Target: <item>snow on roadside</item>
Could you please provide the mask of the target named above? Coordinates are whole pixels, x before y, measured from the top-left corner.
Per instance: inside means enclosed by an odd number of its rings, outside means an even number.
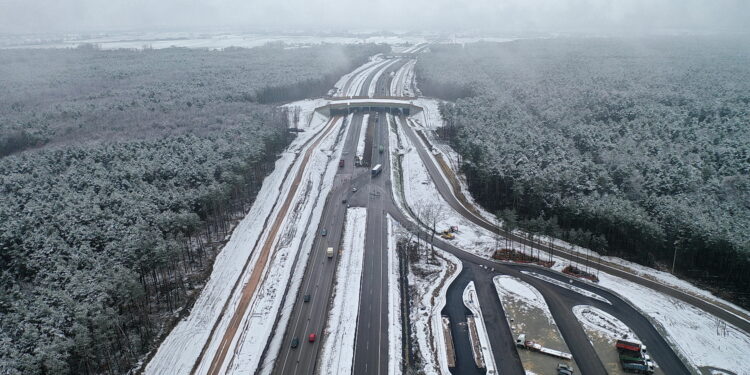
[[[349,96],[348,91],[350,90],[344,91],[352,86],[347,87],[347,83],[365,71],[382,62],[383,58],[383,54],[378,54],[371,57],[370,60],[353,71],[342,76],[337,82],[334,86],[333,92],[335,92],[334,96]]]
[[[492,374],[496,374],[496,365],[484,319],[476,293],[474,282],[470,280],[463,293],[463,300],[464,304],[471,312],[474,315],[476,328],[487,373]]]
[[[636,338],[636,336],[630,328],[615,317],[600,309],[589,305],[575,305],[572,310],[574,314],[582,325],[588,327],[592,330],[597,332],[613,344],[616,340],[624,338]]]
[[[353,77],[352,83],[349,88],[345,94],[345,96],[361,96],[361,94],[368,77],[374,72],[389,62],[389,59],[382,59],[375,64],[363,70],[357,75]]]
[[[445,306],[447,289],[461,271],[462,263],[453,255],[436,248],[434,261],[428,260],[428,255],[423,254],[417,259],[411,259],[408,276],[410,295],[410,302],[409,321],[412,326],[412,337],[410,337],[412,344],[416,345],[420,355],[422,369],[425,375],[450,375],[445,344],[442,327],[442,317],[441,312]],[[409,232],[399,224],[394,222],[396,237],[401,238],[412,238]]]
[[[416,149],[410,146],[407,150],[403,150],[402,167],[403,178],[402,179],[405,202],[408,207],[407,212],[413,213],[419,221],[425,224],[431,220],[429,211],[437,212],[437,221],[436,230],[441,231],[453,226],[458,226],[459,230],[455,235],[454,244],[461,249],[486,258],[490,256],[493,252],[497,241],[505,241],[485,229],[475,225],[455,211],[442,197],[434,184]]]
[[[293,273],[295,260],[305,264],[314,239],[317,226],[323,213],[324,203],[332,186],[333,178],[337,171],[337,157],[329,157],[332,153],[337,155],[342,151],[341,143],[336,141],[346,130],[338,121],[337,130],[332,131],[315,150],[310,159],[302,179],[303,183],[291,206],[297,209],[290,212],[282,225],[278,237],[281,239],[272,253],[263,281],[256,294],[257,296],[248,310],[241,326],[242,332],[236,347],[233,351],[234,356],[228,364],[226,374],[253,374],[259,365],[261,357],[269,340],[277,332],[282,337],[286,321],[276,327],[274,325],[284,299],[284,293],[292,278],[301,280],[304,273]],[[286,295],[296,296],[296,289]],[[273,352],[271,356],[276,357],[277,352]]]
[[[728,369],[739,374],[750,374],[750,363],[747,359],[747,353],[750,353],[750,335],[723,320],[693,306],[661,293],[615,276],[601,272],[599,284],[622,296],[651,318],[657,328],[670,343],[674,347],[695,366],[708,366]]]
[[[750,374],[750,363],[742,363],[740,352],[750,352],[750,335],[720,319],[690,305],[634,283],[600,272],[601,285],[620,295],[638,307],[647,307],[641,309],[646,315],[660,324],[667,337],[685,357],[690,358],[699,366],[727,367],[730,363],[732,369],[742,374]],[[602,257],[604,261],[615,263],[641,276],[698,296],[719,306],[726,306],[750,317],[750,312],[739,307],[668,273],[659,271],[618,258]],[[417,124],[427,129],[433,129],[444,124],[442,118],[438,118],[437,101],[426,99],[414,103],[427,109],[411,117]],[[434,142],[435,147],[442,152],[444,156],[454,159],[448,164],[457,169],[456,155],[449,146],[439,142]],[[550,241],[557,246],[583,253],[591,251],[552,238],[542,237],[541,241]],[[473,202],[464,181],[459,174],[459,179],[464,193],[468,200],[481,211],[481,207]],[[554,268],[558,270],[568,261],[555,257],[556,264]],[[485,218],[491,217],[487,212],[481,212]],[[520,230],[517,234],[524,235]],[[671,314],[664,312],[676,312]]]
[[[399,61],[399,59],[390,59],[391,63],[383,64],[381,67],[375,74],[370,82],[370,87],[369,85],[368,90],[367,97],[373,97],[375,93],[377,87],[377,83],[380,78],[384,72],[388,70],[392,65]]]
[[[744,318],[750,316],[750,311],[714,295],[709,291],[700,288],[667,272],[660,271],[619,258],[613,257],[602,257],[588,249],[573,245],[561,240],[545,236],[536,236],[541,241],[551,243],[558,247],[582,254],[594,254],[603,261],[616,264],[639,276],[659,282],[679,290],[698,296],[720,307],[726,306],[744,315],[739,317]],[[486,211],[476,202],[468,191],[468,186],[463,175],[459,173],[458,155],[450,146],[439,140],[432,139],[432,133],[427,130],[426,134],[437,151],[441,153],[453,171],[460,183],[462,192],[472,206],[477,209],[485,220],[492,222],[494,215]],[[439,112],[439,101],[434,99],[418,98],[413,104],[423,107],[423,111],[414,114],[409,118],[420,128],[433,131],[445,124]],[[523,231],[515,231],[516,234],[525,235]]]
[[[401,364],[403,360],[402,341],[401,300],[401,294],[399,286],[400,282],[399,257],[396,246],[396,237],[394,233],[394,227],[393,220],[389,214],[386,218],[387,222],[387,232],[388,276],[388,297],[389,301],[388,318],[389,325],[388,332],[389,336],[388,338],[389,348],[388,354],[389,362],[388,375],[398,375],[402,374],[402,368]]]
[[[597,294],[571,284],[563,282],[557,279],[544,275],[539,274],[535,272],[525,271],[520,271],[523,273],[529,275],[547,282],[558,286],[572,291],[590,298],[595,299],[608,304],[613,305],[610,301],[603,297]]]
[[[500,301],[507,301],[511,299],[521,302],[521,308],[527,310],[530,308],[535,308],[541,310],[549,322],[555,322],[545,300],[539,291],[529,284],[513,276],[499,275],[492,278]]]
[[[351,374],[354,357],[354,342],[356,330],[364,252],[367,209],[363,207],[352,207],[347,210],[346,221],[335,284],[333,300],[324,337],[323,347],[320,362],[320,374]]]
[[[308,131],[299,133],[287,149],[276,162],[273,172],[265,178],[256,200],[248,213],[235,228],[229,240],[215,259],[211,275],[192,308],[189,315],[179,322],[165,339],[144,370],[144,374],[188,374],[197,360],[216,322],[233,292],[234,285],[242,275],[246,258],[252,257],[251,264],[258,253],[254,247],[265,239],[264,226],[267,217],[278,210],[276,204],[279,197],[284,197],[291,185],[291,178],[284,178],[291,168],[290,177],[294,174],[300,163],[297,153],[304,147],[305,143],[318,134],[324,127],[327,122],[325,117],[313,115],[307,127]],[[310,108],[309,100],[297,103],[303,108]],[[251,267],[245,270],[244,275],[248,275]],[[232,309],[235,305],[231,303],[227,309]]]
[[[411,92],[409,83],[411,83],[410,77],[413,78],[413,69],[417,60],[410,60],[400,68],[396,72],[391,82],[390,88],[389,90],[391,95],[399,97],[404,96],[414,96]]]
[[[356,152],[355,156],[356,156],[355,160],[363,161],[363,159],[365,148],[366,134],[369,121],[369,114],[364,114],[360,128]]]

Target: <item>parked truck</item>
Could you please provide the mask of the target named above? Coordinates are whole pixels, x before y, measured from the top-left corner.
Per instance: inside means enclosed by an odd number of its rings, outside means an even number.
[[[645,364],[635,363],[621,362],[622,367],[624,371],[632,373],[643,374],[653,374],[654,370],[653,371],[653,367]]]
[[[651,361],[649,356],[646,352],[646,346],[640,342],[635,340],[628,340],[622,339],[616,341],[616,348],[618,351],[620,363],[624,371],[633,373],[644,374],[653,374],[654,370],[653,362]]]
[[[326,254],[328,258],[332,258],[334,254],[334,250],[333,247],[328,247],[326,253]]]
[[[616,348],[619,350],[625,350],[635,352],[641,352],[642,347],[642,343],[638,341],[634,340],[627,340],[621,339],[616,341]]]

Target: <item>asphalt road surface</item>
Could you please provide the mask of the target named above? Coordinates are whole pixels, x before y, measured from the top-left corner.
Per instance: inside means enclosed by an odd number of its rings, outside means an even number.
[[[386,187],[386,181],[390,176],[389,152],[380,153],[378,145],[382,145],[384,150],[388,150],[388,129],[384,113],[371,114],[371,120],[375,115],[377,120],[372,121],[373,130],[372,165],[382,164],[383,170],[378,176],[372,176],[365,190],[368,194],[367,211],[367,223],[363,272],[360,292],[359,311],[355,343],[354,374],[377,374],[388,373],[388,274],[387,234],[384,201],[389,195],[390,189]]]
[[[350,182],[355,171],[352,160],[355,153],[360,126],[362,122],[362,116],[354,116],[350,124],[344,124],[350,128],[344,141],[344,152],[341,157],[346,161],[344,167],[338,169],[332,189],[326,201],[323,213],[308,261],[299,294],[294,305],[288,327],[285,334],[274,372],[278,374],[310,374],[315,365],[320,351],[321,339],[327,316],[329,300],[332,292],[335,267],[338,258],[345,217],[346,205],[340,202],[350,197]],[[328,258],[325,251],[329,246],[335,249],[333,258]],[[314,343],[308,343],[308,337],[312,332],[318,336]],[[298,348],[291,348],[291,342],[296,337],[300,342]],[[304,302],[304,296],[310,294],[310,302]],[[324,228],[327,232],[326,236],[320,235]]]
[[[327,199],[315,241],[305,271],[300,291],[293,306],[289,324],[284,335],[282,347],[275,363],[273,374],[313,374],[317,366],[332,292],[336,265],[339,255],[337,250],[332,259],[328,259],[325,253],[328,246],[340,249],[340,240],[344,228],[346,205],[368,207],[367,230],[361,294],[361,300],[366,302],[360,306],[355,352],[355,367],[366,373],[380,373],[387,371],[388,351],[387,288],[382,288],[383,283],[387,283],[387,258],[382,250],[386,242],[385,219],[383,208],[383,198],[387,194],[384,183],[380,177],[389,176],[387,168],[371,185],[370,168],[354,168],[354,160],[361,126],[365,126],[361,112],[353,116],[343,146],[342,157],[345,161],[344,167],[339,169],[335,179],[334,186]],[[387,151],[388,130],[376,126],[372,144],[382,144]],[[377,145],[373,149],[373,164],[386,160],[388,153],[379,154]],[[376,71],[370,73],[359,95],[366,95]],[[376,91],[383,85],[388,85],[390,74],[382,73]],[[318,336],[315,343],[309,343],[307,339],[312,332]],[[298,348],[291,348],[291,342],[296,337],[300,342]],[[324,227],[328,233],[325,237],[319,235]],[[303,302],[306,294],[310,295],[310,302]],[[389,66],[389,71],[400,64],[397,62]],[[351,190],[357,186],[357,193]]]
[[[353,374],[386,374],[388,368],[387,267],[385,213],[389,214],[405,228],[418,227],[396,207],[391,193],[388,152],[380,154],[377,146],[381,144],[388,151],[388,129],[383,113],[373,129],[372,165],[383,164],[383,171],[378,177],[371,177],[368,168],[354,168],[353,163],[362,116],[358,114],[353,117],[344,145],[345,168],[339,168],[332,191],[329,195],[296,301],[274,372],[281,374],[309,374],[314,372],[320,351],[320,337],[327,318],[338,254],[329,260],[325,255],[325,249],[330,246],[339,249],[346,205],[341,203],[344,198],[349,204],[368,208],[365,252],[355,346]],[[590,304],[610,313],[626,323],[649,348],[655,361],[669,374],[685,374],[689,372],[663,338],[643,315],[618,297],[606,291],[543,268],[503,264],[467,253],[440,239],[435,239],[436,246],[458,257],[463,263],[463,271],[448,290],[448,306],[442,311],[451,318],[451,328],[456,349],[457,367],[454,373],[468,374],[485,373],[474,365],[465,325],[466,310],[460,297],[467,282],[474,279],[496,362],[502,374],[524,374],[500,301],[494,289],[492,277],[499,274],[515,276],[537,288],[544,297],[569,348],[576,359],[581,374],[597,375],[607,373],[571,310],[577,304]],[[428,157],[426,148],[417,147],[441,195],[460,213],[477,224],[492,230],[494,226],[475,216],[454,198],[448,184],[440,178],[437,168]],[[603,296],[614,304],[609,305],[525,274],[521,270],[529,270],[565,281]],[[376,94],[387,95],[391,71],[398,69],[405,60],[390,65],[377,81]],[[419,145],[418,137],[408,125],[403,128],[414,144]],[[361,95],[365,95],[376,72],[372,72],[363,86]],[[318,341],[311,344],[305,339],[311,332],[319,335]],[[300,346],[293,350],[289,344],[294,337],[300,339]],[[324,227],[329,235],[324,238],[318,234]],[[302,302],[305,294],[311,294],[311,302]],[[415,229],[425,236],[429,236],[422,229]],[[357,187],[357,193],[352,192],[351,187]]]
[[[581,263],[586,261],[577,255],[560,248],[551,248],[543,244],[530,242],[527,238],[517,236],[506,232],[487,221],[477,216],[460,203],[451,192],[451,188],[441,177],[438,166],[429,157],[427,148],[417,147],[418,152],[430,175],[436,187],[445,201],[461,215],[475,224],[493,232],[501,234],[517,242],[526,244],[552,253],[557,256]],[[730,311],[658,282],[643,278],[597,261],[596,266],[602,271],[617,276],[671,296],[727,321],[750,334],[750,322],[745,318],[749,318],[744,313],[734,310]],[[404,126],[405,132],[414,144],[420,144],[414,130],[409,126]],[[402,119],[404,124],[406,119]]]

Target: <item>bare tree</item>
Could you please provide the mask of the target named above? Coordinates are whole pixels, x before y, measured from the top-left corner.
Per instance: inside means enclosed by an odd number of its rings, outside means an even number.
[[[428,228],[430,235],[429,241],[431,250],[430,257],[433,261],[435,256],[434,241],[435,236],[438,232],[437,224],[445,219],[446,215],[443,209],[442,205],[432,202],[421,201],[417,206],[415,212],[419,221]]]

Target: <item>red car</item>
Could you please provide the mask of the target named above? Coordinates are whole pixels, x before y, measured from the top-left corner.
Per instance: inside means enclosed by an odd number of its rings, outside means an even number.
[[[308,341],[311,343],[315,342],[316,336],[314,333],[311,333],[309,336]]]

